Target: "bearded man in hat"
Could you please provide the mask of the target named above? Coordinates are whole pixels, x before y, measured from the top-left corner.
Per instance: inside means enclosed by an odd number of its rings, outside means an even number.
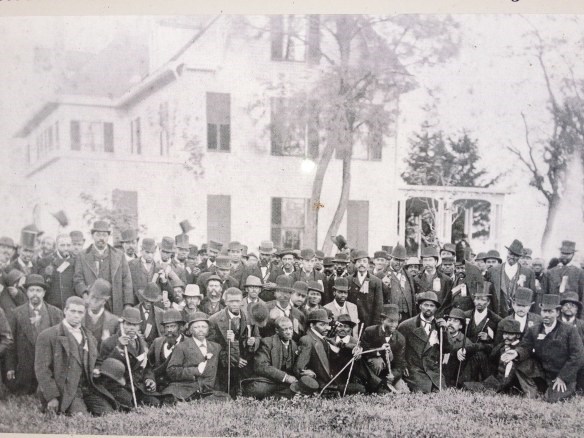
[[[276,334],[261,339],[258,349],[254,356],[254,376],[242,382],[243,395],[261,399],[268,397],[283,398],[292,398],[294,395],[289,386],[298,381],[294,374],[294,369],[298,356],[298,348],[296,343],[292,338],[294,333],[292,320],[282,315],[275,322]]]
[[[349,294],[348,301],[353,303],[357,306],[359,320],[367,327],[381,323],[381,311],[383,304],[383,286],[381,280],[376,277],[371,275],[368,271],[369,257],[365,251],[356,251],[354,257],[354,262],[356,271],[349,279]]]
[[[223,255],[218,255],[215,260],[216,265],[215,268],[215,274],[210,271],[204,272],[199,276],[197,283],[201,291],[204,295],[208,296],[207,289],[207,285],[211,277],[218,277],[221,284],[222,292],[223,292],[230,287],[239,287],[239,281],[230,275],[231,269],[231,260],[229,256]]]
[[[584,346],[576,327],[563,323],[559,321],[560,295],[547,294],[543,297],[541,308],[542,322],[528,330],[516,351],[507,351],[501,358],[505,362],[516,360],[521,361],[532,356],[539,360],[544,371],[547,388],[544,397],[547,402],[555,402],[563,400],[575,394],[578,372],[584,365]]]
[[[582,319],[578,319],[577,316],[582,310],[582,304],[576,292],[568,291],[561,295],[560,305],[561,305],[559,321],[566,324],[575,326],[584,343],[584,322]],[[579,370],[577,377],[577,391],[584,391],[584,367]]]
[[[101,278],[109,282],[112,286],[111,312],[120,316],[125,304],[133,303],[133,293],[132,280],[127,260],[122,252],[107,244],[111,233],[108,223],[101,221],[96,221],[91,231],[92,238],[94,242],[89,248],[78,255],[75,261],[74,284],[77,295],[84,298],[89,291],[89,287],[97,278]]]
[[[533,298],[533,292],[527,288],[517,288],[515,296],[512,302],[513,313],[507,317],[503,318],[502,321],[507,320],[517,320],[520,324],[521,333],[525,334],[528,329],[542,322],[542,318],[537,314],[529,310],[533,308],[534,303]],[[502,343],[502,332],[498,329],[495,339],[495,344]]]
[[[373,257],[373,261],[375,266],[372,272],[372,274],[376,276],[381,279],[382,279],[386,276],[386,272],[389,266],[389,262],[391,259],[390,255],[385,251],[376,251]]]
[[[71,250],[72,255],[76,257],[83,251],[85,244],[85,238],[82,232],[77,230],[72,230],[69,234],[72,243]]]
[[[368,385],[373,392],[381,394],[392,392],[409,393],[409,389],[403,380],[404,372],[406,368],[405,351],[406,342],[404,336],[397,331],[400,315],[398,306],[394,304],[384,304],[382,312],[383,320],[381,324],[369,327],[364,330],[362,340],[362,346],[365,351],[383,347],[385,350],[368,353],[365,358],[367,366],[371,374]]]
[[[275,299],[266,303],[269,314],[268,322],[265,327],[260,330],[261,337],[266,337],[273,336],[276,330],[275,321],[280,317],[284,316],[290,319],[293,324],[293,339],[297,342],[304,333],[306,325],[306,317],[300,310],[292,305],[291,300],[291,296],[294,291],[292,278],[289,276],[281,275],[276,280],[275,293],[274,291]]]
[[[211,240],[206,244],[206,258],[201,263],[198,267],[201,271],[201,273],[210,272],[214,275],[216,272],[216,258],[219,254],[221,250],[223,245],[221,243]]]
[[[108,338],[113,334],[117,332],[119,325],[119,319],[114,315],[105,309],[105,305],[111,296],[111,284],[105,280],[101,279],[97,279],[90,288],[86,301],[87,311],[83,323],[84,328],[91,333],[96,340],[98,350],[100,349],[102,341]]]
[[[324,306],[324,307],[335,320],[341,315],[345,314],[350,316],[351,320],[356,323],[353,332],[353,336],[358,337],[358,331],[357,327],[360,321],[358,315],[358,310],[355,304],[347,301],[349,292],[349,286],[347,278],[340,277],[334,280],[333,289],[334,300]]]
[[[399,244],[394,247],[390,263],[390,267],[387,271],[386,275],[382,280],[384,287],[384,303],[389,304],[394,304],[398,306],[400,310],[401,320],[407,319],[413,316],[415,307],[414,304],[415,301],[414,296],[415,285],[413,279],[407,275],[404,269],[407,254],[404,246]]]
[[[36,245],[37,234],[29,231],[23,230],[21,234],[20,248],[18,250],[18,256],[10,263],[5,267],[4,272],[7,273],[14,269],[16,269],[22,272],[26,275],[34,274],[36,270],[34,262]]]
[[[278,271],[278,267],[273,262],[273,257],[276,252],[276,249],[272,241],[262,241],[258,248],[259,252],[259,260],[258,267],[260,271],[260,279],[262,283],[275,282],[275,278],[278,276],[272,276]]]
[[[204,297],[200,292],[199,286],[194,284],[190,284],[186,286],[185,291],[183,295],[185,302],[185,307],[182,309],[181,314],[184,321],[187,321],[191,315],[197,312],[201,312],[200,306],[202,301]]]
[[[242,290],[244,289],[246,279],[249,275],[253,275],[259,278],[262,275],[258,268],[250,268],[244,263],[242,259],[244,246],[240,242],[234,241],[228,244],[227,254],[230,259],[230,270],[229,275],[237,281],[236,287]]]
[[[154,239],[150,238],[143,238],[141,245],[141,256],[132,260],[128,264],[131,275],[133,288],[133,300],[125,305],[134,305],[139,302],[139,290],[143,290],[149,282],[154,281],[155,274],[161,270],[155,263],[154,258],[156,250],[156,244]]]
[[[156,283],[149,282],[143,291],[139,291],[140,303],[134,307],[139,310],[141,318],[141,324],[140,331],[143,335],[148,346],[157,338],[163,334],[163,327],[162,323],[164,311],[159,307],[154,305],[162,300],[162,294],[160,289]]]
[[[121,232],[121,236],[119,242],[121,243],[124,253],[126,259],[128,263],[133,260],[137,258],[138,235],[135,229],[128,229]]]
[[[306,291],[307,298],[305,302],[299,309],[307,316],[311,311],[324,308],[321,304],[323,293],[323,289],[322,284],[318,282],[310,279],[308,283],[300,281],[295,282],[293,286],[295,290],[299,288],[303,291]]]
[[[31,394],[36,390],[37,384],[34,371],[35,350],[38,336],[42,331],[60,323],[63,318],[63,313],[60,309],[45,302],[44,297],[48,288],[42,276],[33,274],[26,277],[26,281],[24,285],[29,302],[15,308],[13,313],[7,315],[14,341],[6,357],[6,375],[8,388],[13,392]]]
[[[442,358],[440,354],[440,341],[439,330],[444,330],[446,326],[446,320],[434,318],[440,304],[436,293],[432,291],[420,293],[417,298],[417,302],[420,309],[420,314],[400,323],[398,330],[404,337],[406,341],[405,355],[407,364],[407,371],[403,374],[406,376],[405,380],[413,392],[429,393],[440,389],[440,382],[439,377]],[[442,352],[446,354],[450,353],[450,346],[447,336],[443,336]],[[446,384],[443,379],[442,385]]]
[[[249,308],[252,304],[257,303],[261,303],[266,304],[263,300],[258,297],[262,289],[262,284],[261,279],[253,275],[247,277],[244,287],[245,291],[245,296],[242,301],[241,308],[243,313],[248,317],[249,315]]]
[[[549,290],[549,281],[548,274],[545,270],[545,261],[541,258],[536,258],[532,260],[531,268],[534,272],[535,280],[535,304],[534,312],[537,313],[540,311],[540,306],[543,295]]]
[[[325,291],[325,295],[323,298],[323,303],[330,303],[334,299],[334,295],[333,286],[337,278],[345,278],[349,277],[349,274],[347,268],[350,260],[348,254],[344,253],[337,253],[333,259],[333,272],[327,278]]]
[[[114,402],[110,394],[103,394],[96,386],[94,380],[99,374],[96,363],[98,354],[97,343],[93,335],[82,326],[82,322],[85,316],[85,305],[81,297],[73,296],[68,299],[65,305],[64,318],[61,322],[45,330],[39,335],[34,364],[35,375],[38,380],[38,388],[42,404],[48,411],[64,414],[86,414],[101,415],[112,412]]]
[[[207,280],[207,294],[201,305],[201,311],[208,315],[212,315],[220,311],[225,308],[225,306],[222,300],[223,290],[223,283],[220,277],[216,275],[210,275]]]
[[[170,383],[167,373],[168,364],[175,349],[185,338],[183,334],[185,322],[180,311],[173,309],[169,309],[164,312],[162,319],[163,334],[154,340],[150,346],[148,353],[148,363],[154,374],[157,388],[159,392],[163,391]]]
[[[439,261],[438,252],[437,248],[431,247],[426,247],[422,249],[421,258],[423,270],[418,277],[414,279],[415,291],[416,296],[427,291],[433,291],[437,296],[439,304],[438,309],[439,315],[452,306],[452,280],[442,273],[437,270],[437,266]]]
[[[524,288],[535,289],[535,278],[533,272],[528,268],[517,263],[523,255],[523,244],[518,240],[514,240],[510,246],[506,247],[508,251],[506,261],[502,264],[489,269],[487,279],[493,286],[493,304],[495,312],[503,318],[509,315],[512,301],[518,287]]]
[[[575,242],[569,241],[563,241],[560,249],[559,264],[548,271],[549,286],[546,292],[560,295],[568,291],[573,291],[577,293],[581,303],[584,303],[584,272],[573,259],[576,251],[575,246]],[[580,319],[584,318],[584,315],[577,315]]]
[[[73,280],[75,260],[71,253],[71,239],[69,235],[65,234],[59,234],[56,240],[56,250],[49,256],[39,260],[35,268],[36,273],[43,276],[49,288],[45,297],[46,302],[63,310],[66,301],[69,297],[75,295],[75,290]]]

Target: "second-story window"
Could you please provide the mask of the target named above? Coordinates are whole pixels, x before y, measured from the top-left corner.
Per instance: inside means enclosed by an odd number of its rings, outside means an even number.
[[[279,61],[289,61],[318,63],[320,56],[320,17],[316,15],[275,15],[270,17],[271,53],[271,59]]]
[[[141,139],[141,121],[139,116],[131,121],[131,126],[130,124],[131,132],[131,154],[141,154],[142,150]]]
[[[206,94],[207,139],[208,150],[217,151],[230,151],[230,138],[231,134],[230,121],[230,94],[224,93],[216,93],[210,92]]]
[[[317,102],[313,101],[306,101],[301,99],[281,97],[272,97],[271,102],[271,147],[272,155],[298,156],[303,157],[317,158],[319,154],[319,136],[318,125],[319,119]]]

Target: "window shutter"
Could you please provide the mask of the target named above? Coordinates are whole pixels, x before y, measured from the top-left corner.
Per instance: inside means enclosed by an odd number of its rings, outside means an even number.
[[[104,151],[106,152],[113,153],[114,151],[114,144],[113,127],[113,123],[109,122],[105,123],[104,124]]]
[[[276,15],[270,17],[270,24],[271,46],[271,60],[282,60],[282,50],[284,38],[284,24],[282,15]]]
[[[81,148],[80,135],[80,126],[79,121],[71,121],[70,126],[71,146],[71,150],[80,150]]]
[[[307,36],[308,46],[307,61],[310,63],[318,64],[320,60],[320,15],[310,15],[308,18],[309,25],[308,26],[308,38]]]
[[[220,150],[225,151],[229,151],[230,149],[230,125],[228,124],[224,124],[220,125]]]
[[[270,99],[271,105],[270,104],[271,112],[271,141],[272,155],[282,155],[284,140],[286,137],[286,121],[285,100],[281,97],[274,97]]]
[[[207,138],[208,149],[217,150],[230,151],[230,94],[226,93],[206,93]]]

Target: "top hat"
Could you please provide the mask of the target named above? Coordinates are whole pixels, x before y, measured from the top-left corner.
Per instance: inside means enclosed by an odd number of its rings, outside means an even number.
[[[68,219],[64,211],[62,210],[52,214],[57,220],[62,227],[66,227],[69,223]]]
[[[188,234],[180,234],[175,236],[175,245],[177,248],[184,249],[190,249],[189,241],[189,237]]]
[[[185,321],[180,311],[176,309],[171,308],[165,311],[164,312],[162,318],[162,324],[179,323],[185,323]]]
[[[544,310],[556,309],[560,307],[561,307],[560,300],[560,296],[556,294],[544,294],[542,298],[542,301],[540,305],[541,309]]]
[[[251,304],[248,309],[250,324],[261,328],[266,326],[269,318],[269,312],[265,304],[259,301],[258,302]]]
[[[451,243],[445,243],[442,248],[441,250],[444,251],[450,252],[454,256],[456,252],[456,248],[455,244]]]
[[[365,258],[369,259],[369,257],[367,253],[367,251],[361,250],[357,250],[352,256],[352,257],[354,261]]]
[[[249,275],[246,280],[244,286],[244,287],[253,286],[258,287],[262,287],[262,284],[261,279],[256,276],[252,275]]]
[[[8,287],[15,286],[17,282],[19,282],[20,279],[26,275],[21,271],[17,269],[11,269],[6,276],[6,284]]]
[[[407,253],[406,249],[403,245],[399,244],[397,244],[393,249],[391,256],[393,258],[399,260],[405,261],[407,257]]]
[[[181,229],[183,234],[185,234],[194,229],[194,227],[190,224],[188,220],[184,220],[180,222],[179,225]]]
[[[475,259],[477,261],[484,261],[486,259],[487,255],[487,253],[483,252],[479,252]]]
[[[422,248],[421,253],[421,258],[432,257],[437,261],[439,260],[439,256],[438,249],[435,247],[430,246]]]
[[[339,250],[340,251],[341,251],[347,247],[347,242],[343,235],[338,235],[336,236],[331,236],[331,239],[332,241]]]
[[[325,257],[323,260],[323,266],[326,267],[332,267],[333,265],[333,257]]]
[[[101,278],[97,278],[94,282],[89,289],[89,294],[91,294],[98,298],[107,299],[111,298],[112,287],[110,282]]]
[[[300,258],[304,260],[312,260],[315,256],[316,255],[314,250],[310,249],[306,248],[308,249],[302,249],[300,252]]]
[[[164,236],[161,241],[160,244],[160,251],[175,253],[175,242],[173,238],[172,237]]]
[[[23,284],[24,289],[27,289],[32,286],[38,286],[42,287],[45,291],[48,289],[48,285],[45,283],[44,278],[40,275],[35,274],[31,274],[26,277],[26,280],[24,286]]]
[[[493,295],[490,293],[491,283],[487,281],[484,281],[483,284],[482,290],[478,288],[477,289],[473,295],[473,298],[482,297],[490,297]]]
[[[302,281],[295,281],[292,288],[293,288],[294,291],[299,292],[303,292],[304,295],[306,295],[308,291],[308,285],[306,282]]]
[[[209,319],[208,315],[202,312],[193,312],[195,313],[189,315],[187,322],[187,325],[190,327],[191,324],[195,322],[204,321],[208,324],[209,323]]]
[[[243,247],[241,243],[237,241],[231,241],[233,242],[229,242],[227,249],[229,251],[242,251]]]
[[[9,247],[13,249],[16,249],[16,245],[14,243],[13,239],[10,238],[10,237],[2,236],[4,237],[0,237],[0,246],[4,246]]]
[[[21,238],[20,243],[22,248],[25,249],[34,250],[37,236],[38,235],[29,231],[22,231],[21,234]]]
[[[387,252],[382,250],[383,251],[378,251],[374,252],[373,258],[376,259],[380,258],[388,260],[390,259],[390,257]]]
[[[562,305],[565,303],[569,302],[577,304],[580,309],[582,308],[582,303],[579,299],[577,292],[571,291],[567,291],[561,294],[561,298],[560,303]]]
[[[350,315],[346,314],[342,314],[338,316],[336,320],[339,324],[340,323],[353,327],[356,325],[356,322],[352,321]]]
[[[466,320],[465,312],[462,309],[458,308],[452,308],[449,313],[446,317],[449,318],[453,318],[458,319],[464,321]]]
[[[421,264],[419,259],[416,257],[410,257],[406,260],[405,264],[406,268],[408,266],[415,265],[419,265]]]
[[[109,225],[106,221],[100,220],[94,222],[93,226],[91,229],[91,233],[98,232],[106,232],[111,235],[111,230]]]
[[[322,294],[323,293],[324,293],[323,285],[318,281],[313,280],[309,280],[308,283],[308,291],[316,291]]]
[[[320,260],[323,260],[324,258],[324,252],[320,250],[316,250],[315,253],[316,258]]]
[[[195,284],[187,284],[185,290],[183,294],[183,297],[199,297],[203,298],[205,296],[201,294],[199,286]]]
[[[142,241],[141,246],[142,250],[149,252],[154,252],[156,248],[156,244],[154,239],[150,238],[143,238]]]
[[[381,247],[382,251],[385,251],[388,255],[392,253],[393,249],[393,247],[392,246],[382,245]]]
[[[435,303],[438,307],[441,305],[439,301],[436,293],[432,291],[427,291],[418,294],[416,301],[419,304],[426,301],[431,301]]]
[[[394,317],[399,318],[399,309],[398,305],[394,304],[384,304],[381,311],[381,315],[383,318]]]
[[[207,247],[207,251],[211,250],[212,251],[220,252],[222,248],[223,245],[221,243],[211,240],[208,243]]]
[[[575,247],[575,243],[576,242],[564,240],[566,241],[562,241],[562,244],[560,248],[560,252],[562,253],[571,254],[575,252],[576,252]]]
[[[69,234],[71,238],[72,242],[80,242],[85,240],[84,236],[82,232],[77,230],[74,230],[69,233]]]
[[[155,283],[149,282],[143,290],[138,292],[142,298],[146,301],[153,302],[159,302],[162,298],[161,292],[159,286]]]
[[[272,241],[262,241],[259,246],[258,249],[260,253],[265,254],[273,254],[277,251],[276,250]]]
[[[346,263],[348,264],[350,260],[348,254],[341,252],[339,253],[337,253],[332,261],[335,263]]]
[[[533,304],[533,292],[530,288],[518,287],[515,292],[515,296],[513,299],[514,303],[520,305],[525,306]]]
[[[103,361],[100,367],[100,374],[106,376],[110,378],[122,386],[126,386],[125,373],[125,364],[121,361],[115,358],[109,357]]]
[[[502,263],[502,258],[501,260],[500,253],[496,250],[489,250],[484,258],[485,261],[489,259],[494,259],[498,261],[500,263]]]
[[[35,234],[39,236],[43,234],[44,232],[39,229],[35,224],[31,224],[24,227],[23,227],[22,231],[28,231]]]
[[[187,256],[187,258],[191,259],[195,259],[197,257],[198,253],[198,249],[197,245],[191,244],[189,246],[189,252]]]
[[[318,390],[319,386],[318,382],[313,378],[307,375],[303,376],[294,383],[290,384],[290,390],[297,394],[306,395],[312,395]]]
[[[518,334],[522,334],[520,322],[514,319],[509,319],[505,318],[499,322],[498,329],[499,330],[504,333]]]
[[[141,315],[139,309],[132,307],[127,307],[125,308],[124,308],[122,313],[121,320],[127,322],[131,324],[141,324],[142,322]]]
[[[524,252],[523,257],[525,259],[531,259],[532,257],[531,258],[533,251],[532,253],[532,249],[528,248],[524,248]]]
[[[315,310],[312,310],[308,315],[307,321],[308,323],[315,322],[319,322],[330,323],[330,318],[329,318],[326,310],[324,309],[319,309]]]
[[[218,269],[231,269],[231,258],[228,256],[224,255],[220,255],[216,257],[216,265]]]
[[[121,232],[121,236],[119,241],[122,243],[126,242],[130,242],[134,241],[138,239],[138,237],[137,233],[135,229],[126,229],[128,230],[124,230]]]
[[[348,282],[347,278],[341,277],[337,277],[339,278],[335,278],[333,287],[335,290],[344,291],[348,291],[349,289]]]
[[[509,247],[505,247],[509,252],[519,257],[523,256],[524,250],[524,248],[522,242],[516,239],[515,238]]]

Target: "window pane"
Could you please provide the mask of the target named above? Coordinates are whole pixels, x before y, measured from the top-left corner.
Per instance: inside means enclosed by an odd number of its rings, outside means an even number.
[[[301,198],[282,198],[281,217],[283,227],[292,227],[303,228],[305,223],[305,200]]]
[[[114,151],[114,146],[113,127],[113,123],[104,123],[104,151],[107,152],[113,153]]]
[[[279,225],[281,225],[282,221],[282,198],[272,198],[272,210],[271,222],[272,226]]]
[[[217,150],[217,125],[208,123],[207,126],[207,137],[208,149],[213,150]]]
[[[223,124],[227,125],[230,124],[230,94],[224,93],[206,93],[206,107],[207,123],[217,124],[218,125]]]
[[[302,238],[302,234],[303,234],[302,230],[292,229],[293,230],[287,229],[289,230],[282,230],[282,244],[283,248],[300,249]]]
[[[220,125],[220,150],[227,151],[231,150],[230,149],[230,125]]]

